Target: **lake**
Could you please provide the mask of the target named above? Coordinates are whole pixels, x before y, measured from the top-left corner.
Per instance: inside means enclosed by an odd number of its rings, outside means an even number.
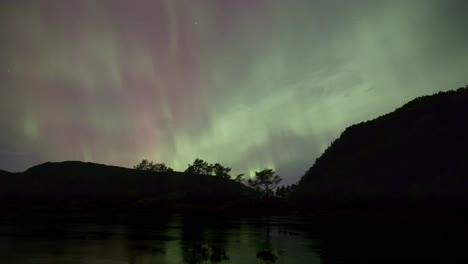
[[[468,260],[467,228],[462,224],[386,221],[346,222],[341,221],[319,222],[303,217],[251,217],[237,218],[181,216],[177,215],[161,217],[130,217],[114,216],[98,217],[86,215],[44,215],[38,216],[11,214],[4,214],[0,219],[0,263],[67,263],[106,264],[187,263],[322,263],[420,261]]]

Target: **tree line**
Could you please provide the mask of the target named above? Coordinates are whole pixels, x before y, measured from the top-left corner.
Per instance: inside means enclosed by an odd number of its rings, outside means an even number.
[[[284,199],[289,199],[291,194],[296,188],[295,184],[288,186],[278,186],[282,179],[279,175],[277,175],[273,169],[266,168],[260,171],[256,171],[254,178],[245,179],[245,174],[239,174],[233,177],[230,175],[232,168],[224,166],[219,163],[212,164],[207,162],[202,159],[196,158],[192,164],[188,164],[187,169],[183,172],[190,174],[210,175],[227,180],[231,180],[239,183],[243,183],[269,197],[275,196]],[[134,169],[155,172],[173,172],[173,169],[163,163],[154,163],[145,159],[134,167]]]

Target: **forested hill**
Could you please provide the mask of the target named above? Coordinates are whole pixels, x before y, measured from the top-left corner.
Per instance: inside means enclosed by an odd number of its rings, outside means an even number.
[[[1,206],[17,206],[55,208],[86,207],[99,207],[105,205],[110,207],[106,209],[131,208],[148,208],[152,210],[222,210],[245,205],[255,193],[252,189],[238,182],[213,176],[190,174],[178,172],[151,172],[99,164],[73,161],[54,163],[45,163],[31,168],[22,173],[16,173],[6,174],[0,177],[0,194],[2,201]]]
[[[441,92],[434,95],[417,98],[392,112],[378,118],[348,127],[330,146],[301,179],[296,195],[301,205],[310,206],[320,204],[406,204],[457,205],[468,205],[468,86],[455,91]]]

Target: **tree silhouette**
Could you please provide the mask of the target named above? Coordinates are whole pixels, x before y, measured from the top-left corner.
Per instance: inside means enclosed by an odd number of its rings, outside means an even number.
[[[296,190],[297,186],[296,184],[291,184],[293,185],[281,186],[276,189],[275,196],[276,196],[281,199],[285,200],[289,200],[291,197],[294,191]]]
[[[189,164],[187,169],[185,171],[186,173],[195,174],[212,175],[223,178],[224,179],[230,179],[230,174],[231,168],[229,167],[225,167],[219,163],[211,164],[201,159],[197,158],[193,163],[194,164]]]
[[[133,167],[134,169],[141,170],[148,170],[150,164],[148,160],[144,159],[143,158],[142,162],[141,162]]]
[[[158,172],[172,172],[173,170],[173,169],[165,165],[165,163],[157,163],[149,162],[148,160],[144,159],[143,158],[142,162],[133,167],[135,168],[134,169],[147,171]]]
[[[213,171],[215,175],[215,176],[220,177],[224,179],[230,179],[231,175],[230,177],[229,173],[231,170],[231,168],[222,166],[221,164],[217,163],[213,165],[212,166]]]
[[[235,177],[234,181],[237,182],[241,183],[244,179],[244,174],[239,174]]]
[[[165,165],[165,163],[156,163],[151,166],[151,171],[160,172],[172,172],[173,170],[173,169]]]
[[[209,164],[205,161],[201,159],[197,158],[193,163],[194,164],[189,164],[187,169],[185,171],[186,173],[197,174],[211,175],[213,170],[213,166]]]
[[[258,173],[257,171],[254,179],[249,179],[248,181],[248,185],[257,190],[263,192],[266,197],[272,196],[273,192],[273,191],[282,180],[278,175],[275,175],[275,171],[272,169],[265,169],[263,170],[259,172]]]

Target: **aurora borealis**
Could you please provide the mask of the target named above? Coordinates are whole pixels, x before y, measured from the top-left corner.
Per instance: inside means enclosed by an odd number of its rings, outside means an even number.
[[[17,172],[44,161],[81,160],[130,167],[145,158],[182,170],[197,157],[233,167],[234,173],[248,173],[267,167],[274,168],[289,183],[295,182],[333,140],[349,125],[379,116],[418,96],[459,87],[468,83],[468,4],[463,0],[416,0],[408,1],[352,0],[234,0],[137,0],[133,1],[121,0],[2,0],[0,11],[0,92],[0,168]]]

